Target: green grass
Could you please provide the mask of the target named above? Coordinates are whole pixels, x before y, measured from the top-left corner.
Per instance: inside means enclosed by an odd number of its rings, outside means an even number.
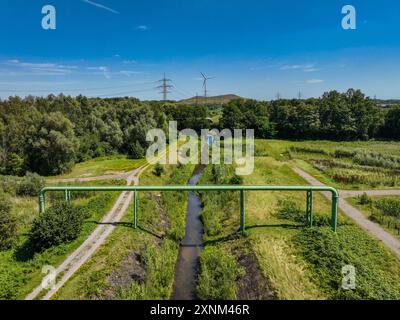
[[[396,203],[398,207],[400,202],[399,197],[385,196],[375,196],[373,197],[367,197],[369,203],[362,204],[359,197],[350,198],[346,199],[349,203],[358,209],[367,217],[372,221],[380,224],[383,228],[394,236],[400,239],[400,218],[390,215],[386,214],[378,204],[379,202],[383,201],[384,203],[388,201],[392,203]],[[396,208],[397,215],[400,211]]]
[[[397,278],[400,274],[400,262],[389,250],[343,215],[340,213],[338,234],[334,234],[329,227],[331,203],[320,194],[314,194],[314,213],[318,226],[311,228],[305,227],[301,219],[296,214],[305,216],[305,194],[293,192],[284,193],[278,192],[247,192],[246,203],[247,236],[246,241],[226,236],[238,229],[239,209],[236,204],[226,207],[226,195],[221,195],[210,202],[210,209],[208,209],[206,200],[204,212],[219,218],[219,224],[223,226],[211,235],[207,234],[207,226],[205,238],[207,245],[220,247],[233,256],[238,256],[234,249],[239,242],[247,246],[257,257],[258,266],[265,278],[272,287],[278,299],[398,299],[400,288]],[[307,183],[292,171],[293,160],[282,161],[285,157],[271,147],[270,141],[266,141],[267,151],[279,157],[257,157],[254,173],[243,180],[246,185],[270,184],[275,185],[303,185]],[[354,292],[341,289],[342,279],[342,268],[348,264],[356,267],[358,287]],[[280,213],[283,203],[289,199],[297,206],[296,212],[292,212],[285,215]],[[223,214],[217,211],[218,203],[223,203],[219,207]],[[307,160],[298,160],[308,165]],[[213,278],[219,278],[217,272]],[[206,278],[210,278],[209,271]]]
[[[395,162],[400,154],[400,142],[394,142],[378,141],[360,142],[304,141],[266,140],[256,140],[255,149],[255,155],[269,155],[273,157],[277,160],[283,160],[292,166],[297,166],[313,175],[322,182],[331,186],[341,189],[357,189],[359,190],[400,188],[400,171],[394,167]]]
[[[105,213],[108,212],[118,195],[114,193],[105,193],[99,195],[80,198],[75,198],[74,203],[86,206],[92,214],[90,218],[85,222],[83,229],[79,237],[71,243],[61,245],[53,247],[40,253],[34,252],[28,238],[28,234],[32,221],[38,215],[37,205],[37,198],[13,198],[13,211],[18,217],[20,233],[19,240],[16,246],[10,250],[0,252],[0,299],[22,299],[41,282],[43,275],[41,272],[43,266],[48,265],[56,266],[60,263],[74,250],[80,246],[94,229]],[[49,199],[47,205],[50,205],[52,199]],[[97,183],[112,183],[109,181]]]
[[[137,160],[135,159],[130,159],[125,156],[121,155],[116,155],[114,156],[110,156],[93,159],[75,165],[70,173],[63,175],[51,177],[47,177],[50,179],[58,179],[81,178],[93,177],[105,175],[110,175],[128,172],[140,167],[146,163],[146,160],[142,159]]]
[[[155,200],[159,193],[140,193],[139,212],[139,229],[135,230],[132,227],[133,215],[131,206],[123,219],[124,223],[118,226],[100,249],[66,284],[53,299],[120,299],[125,300],[138,299],[169,299],[173,291],[174,273],[175,265],[179,250],[180,240],[184,234],[185,220],[187,205],[187,195],[179,192],[167,192],[161,193],[159,203]],[[165,173],[160,177],[153,175],[151,166],[141,177],[139,182],[143,185],[186,184],[193,172],[194,166],[164,166]],[[167,217],[167,225],[164,224]]]

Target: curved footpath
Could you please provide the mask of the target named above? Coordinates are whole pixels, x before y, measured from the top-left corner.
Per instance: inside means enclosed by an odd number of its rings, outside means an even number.
[[[84,263],[88,261],[91,257],[99,248],[113,231],[117,224],[123,217],[133,197],[133,192],[122,192],[112,209],[108,212],[99,225],[79,248],[74,251],[63,263],[56,268],[57,275],[63,275],[56,283],[55,286],[46,292],[42,299],[43,300],[49,300],[71,277]],[[146,170],[148,166],[143,166],[127,174],[125,174],[128,186],[134,183],[134,185],[138,185],[140,175]],[[24,300],[35,300],[41,293],[45,291],[40,283]],[[104,180],[104,175],[103,177],[85,178],[90,180],[72,179],[74,180],[64,180],[65,182],[72,181],[87,181]]]
[[[362,228],[381,241],[394,253],[400,258],[400,240],[385,230],[378,224],[371,221],[359,210],[348,203],[345,199],[350,197],[354,197],[365,193],[370,196],[387,196],[400,195],[400,190],[378,190],[356,191],[339,190],[340,196],[339,206],[342,211]],[[306,172],[299,168],[293,168],[294,172],[307,181],[310,185],[317,186],[325,185]],[[324,194],[330,200],[330,195]]]

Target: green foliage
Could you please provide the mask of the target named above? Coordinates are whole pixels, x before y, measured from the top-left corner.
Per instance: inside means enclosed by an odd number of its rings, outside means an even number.
[[[254,129],[256,138],[269,138],[274,136],[274,127],[270,124],[269,113],[269,105],[263,102],[259,102],[255,100],[245,99],[237,99],[230,102],[224,106],[222,118],[220,120],[220,126],[225,129],[230,129],[232,130],[241,128]]]
[[[357,152],[353,158],[354,163],[362,165],[372,166],[391,169],[400,169],[400,157],[392,156],[393,155],[384,154],[377,152],[371,152],[361,151]]]
[[[314,277],[317,282],[326,293],[330,299],[357,299],[386,300],[390,299],[397,300],[400,298],[400,283],[392,280],[397,278],[399,270],[396,261],[378,241],[370,238],[366,233],[355,226],[348,225],[339,228],[337,234],[333,233],[328,227],[324,228],[310,228],[302,229],[301,232],[294,236],[293,241],[298,251],[310,265]],[[356,290],[346,290],[342,288],[342,280],[344,276],[342,273],[342,268],[347,265],[351,265],[355,267],[356,271]]]
[[[368,193],[363,193],[359,198],[358,202],[360,203],[358,204],[364,205],[368,205],[372,203],[372,201],[368,195],[366,194]]]
[[[0,250],[6,250],[10,249],[17,240],[18,232],[17,220],[11,212],[11,203],[8,197],[4,194],[0,192]]]
[[[357,151],[358,150],[352,149],[339,148],[334,150],[333,156],[336,158],[352,158],[356,155]]]
[[[5,167],[4,173],[6,173],[9,175],[18,176],[23,175],[25,168],[25,166],[24,159],[19,156],[18,154],[14,153],[10,153],[8,156]]]
[[[45,186],[46,182],[44,178],[35,173],[32,173],[28,172],[25,176],[19,183],[17,188],[16,193],[19,196],[29,196],[34,197],[38,196],[40,192]]]
[[[34,220],[31,231],[29,236],[32,243],[38,251],[41,251],[57,245],[70,242],[76,239],[79,235],[82,229],[85,217],[80,207],[68,204],[64,202],[57,202],[44,213],[39,216]]]
[[[38,128],[32,128],[31,137],[28,146],[28,162],[30,167],[33,171],[43,175],[55,175],[67,172],[71,169],[76,159],[77,142],[75,136],[73,125],[63,114],[57,112],[55,113],[45,114],[39,124]]]
[[[236,299],[237,291],[237,281],[243,276],[245,272],[243,268],[239,266],[235,258],[228,251],[221,247],[210,246],[205,248],[200,257],[200,266],[201,270],[197,290],[200,298],[206,300],[232,300]]]
[[[306,223],[306,214],[303,209],[302,211],[296,202],[291,200],[282,200],[278,202],[278,204],[279,208],[277,212],[277,216],[280,218],[285,219],[299,223],[303,224],[304,226]]]
[[[381,210],[384,215],[391,216],[400,219],[400,200],[398,199],[388,198],[384,198],[378,200],[374,202],[374,206],[379,209]]]
[[[164,173],[164,169],[162,165],[159,164],[161,163],[157,163],[154,168],[153,170],[153,174],[158,177],[162,177],[160,176]]]
[[[317,154],[326,155],[329,153],[325,150],[320,148],[311,147],[307,146],[302,146],[300,147],[290,147],[290,151],[300,153]]]

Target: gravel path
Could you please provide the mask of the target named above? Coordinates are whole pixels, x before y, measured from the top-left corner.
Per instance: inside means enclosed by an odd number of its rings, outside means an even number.
[[[352,219],[361,227],[370,233],[370,234],[379,239],[392,251],[400,258],[400,240],[386,231],[379,225],[371,221],[359,210],[348,203],[345,198],[357,196],[363,194],[364,192],[371,196],[400,195],[400,190],[379,190],[357,191],[339,191],[341,199],[340,198],[339,205],[340,209],[348,216]],[[293,170],[310,184],[316,186],[320,186],[324,184],[322,183],[306,172],[298,168],[294,168]],[[325,195],[330,201],[330,195]]]
[[[133,197],[133,192],[122,192],[116,203],[103,219],[101,224],[97,227],[81,246],[77,249],[60,265],[56,269],[57,275],[63,275],[57,282],[54,288],[46,292],[42,300],[49,300],[71,277],[84,263],[88,261],[91,257],[105,241],[107,238],[113,231],[117,224],[123,217]],[[145,166],[127,174],[127,185],[133,184],[138,186],[140,174],[148,167]],[[24,299],[29,300],[35,300],[43,291],[42,285],[39,285]],[[75,178],[73,181],[77,181]]]

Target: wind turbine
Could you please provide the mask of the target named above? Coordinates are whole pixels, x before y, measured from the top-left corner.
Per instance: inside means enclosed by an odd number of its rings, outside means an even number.
[[[207,81],[213,79],[215,79],[215,77],[208,77],[203,73],[201,71],[201,74],[204,79],[203,83],[204,93],[204,97],[207,98],[207,92],[208,94],[207,87]]]

